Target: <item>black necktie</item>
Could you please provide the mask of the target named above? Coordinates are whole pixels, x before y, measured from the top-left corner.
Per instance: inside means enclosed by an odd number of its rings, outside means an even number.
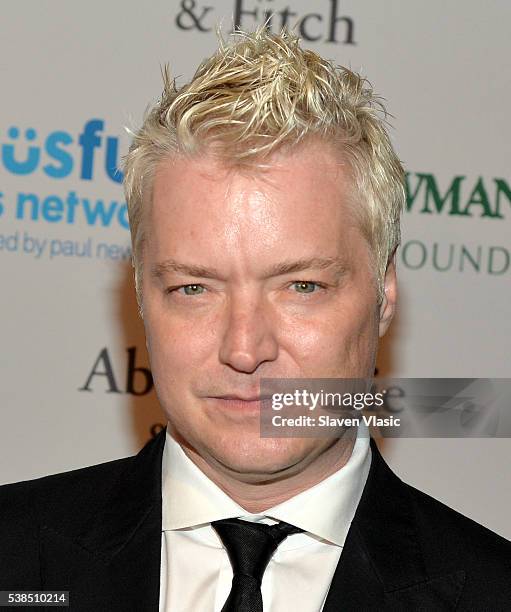
[[[283,522],[278,523],[272,526],[260,523],[254,523],[233,518],[212,522],[211,524],[218,534],[226,549],[233,569],[233,577],[231,590],[221,612],[263,612],[261,589],[262,576],[271,557],[281,542],[289,535],[301,532],[303,530]]]

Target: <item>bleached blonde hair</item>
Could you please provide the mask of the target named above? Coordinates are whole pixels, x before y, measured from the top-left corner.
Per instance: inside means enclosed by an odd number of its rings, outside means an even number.
[[[367,80],[354,72],[324,59],[314,52],[300,47],[298,37],[287,31],[275,35],[263,27],[251,33],[235,32],[234,41],[227,43],[221,38],[218,51],[200,64],[191,81],[178,89],[166,66],[163,72],[164,88],[161,100],[146,113],[142,126],[135,134],[125,162],[125,187],[131,232],[137,294],[141,306],[141,265],[144,240],[143,208],[150,205],[155,169],[163,159],[178,155],[197,155],[209,148],[228,165],[262,164],[276,150],[297,145],[309,137],[318,137],[335,145],[349,168],[353,185],[352,197],[361,221],[361,228],[372,249],[379,300],[383,298],[383,283],[387,265],[400,241],[400,215],[405,200],[403,168],[392,146],[386,127],[387,112]]]

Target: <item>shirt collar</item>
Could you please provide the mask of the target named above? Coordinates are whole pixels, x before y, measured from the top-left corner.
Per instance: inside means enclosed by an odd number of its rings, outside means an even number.
[[[371,460],[368,429],[360,425],[353,451],[347,463],[339,470],[314,486],[265,511],[264,517],[293,524],[316,537],[337,545],[343,546],[366,482]],[[235,517],[251,520],[261,520],[261,515],[251,515],[233,500],[205,475],[186,455],[179,444],[171,437],[168,427],[162,461],[162,531],[183,529],[206,525],[216,520]]]
[[[169,433],[168,426],[162,460],[162,527],[163,531],[182,529],[207,524],[213,521],[222,519],[242,516],[247,512],[233,500],[214,483],[189,459],[180,446]]]

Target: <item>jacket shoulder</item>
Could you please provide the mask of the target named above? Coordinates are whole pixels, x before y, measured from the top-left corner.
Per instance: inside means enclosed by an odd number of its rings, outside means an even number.
[[[435,547],[441,546],[443,542],[451,548],[453,544],[460,546],[462,552],[471,552],[478,555],[487,552],[500,558],[503,555],[507,555],[508,559],[511,551],[511,542],[480,524],[425,493],[407,484],[406,485],[412,500],[416,518],[421,530],[430,536],[435,536]]]
[[[3,527],[8,522],[12,524],[29,522],[41,526],[48,522],[58,521],[61,526],[72,509],[84,511],[97,505],[103,494],[106,494],[128,467],[134,457],[129,457],[66,472],[20,482],[0,486],[0,511]]]
[[[489,610],[494,596],[511,598],[511,589],[509,579],[511,575],[511,542],[430,496],[409,485],[405,485],[410,495],[415,515],[420,545],[430,575],[435,575],[442,567],[446,571],[450,569],[463,569],[465,573],[465,586],[463,599],[468,603],[488,598]],[[483,591],[480,587],[483,580],[485,585]]]
[[[9,589],[26,588],[27,583],[36,589],[40,583],[40,533],[43,528],[57,529],[61,531],[79,532],[104,498],[109,490],[128,467],[132,458],[126,458],[37,479],[0,486],[0,578],[0,587]]]
[[[115,543],[119,530],[132,528],[132,515],[145,510],[157,497],[161,498],[161,486],[158,468],[161,464],[161,455],[165,438],[165,429],[148,442],[137,455],[63,473],[0,487],[0,590],[11,589],[39,589],[45,586],[52,570],[61,576],[66,572],[84,538],[98,536],[98,532],[110,530],[109,539]],[[55,549],[60,549],[59,558],[54,557]]]
[[[132,458],[126,458],[42,478],[0,486],[0,587],[6,589],[26,588],[27,583],[33,588],[40,586],[40,537],[41,529],[48,528],[71,533],[77,533],[81,531],[110,489],[129,465]]]

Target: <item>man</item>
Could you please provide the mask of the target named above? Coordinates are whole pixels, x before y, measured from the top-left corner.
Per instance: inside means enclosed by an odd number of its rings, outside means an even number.
[[[260,381],[264,378],[372,378],[379,336],[385,333],[393,317],[397,295],[394,257],[399,241],[399,218],[404,199],[402,167],[392,148],[373,90],[357,74],[335,67],[312,52],[302,50],[291,34],[276,36],[261,29],[221,48],[201,65],[190,83],[177,91],[166,74],[164,94],[134,138],[125,167],[137,291],[157,393],[169,427],[134,457],[1,489],[2,530],[0,589],[69,590],[72,610],[314,611],[355,610],[502,610],[510,608],[510,545],[503,539],[399,481],[364,434],[347,428],[338,438],[266,438],[260,436]]]

